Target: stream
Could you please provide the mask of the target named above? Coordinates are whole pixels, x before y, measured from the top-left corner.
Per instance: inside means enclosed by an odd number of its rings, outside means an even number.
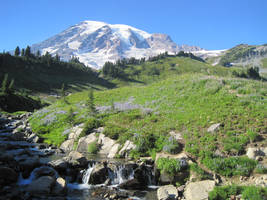
[[[1,169],[0,177],[2,180],[0,183],[0,199],[60,199],[77,200],[84,199],[88,200],[117,199],[148,200],[157,199],[156,192],[157,188],[154,175],[153,166],[145,163],[139,164],[120,159],[108,159],[104,157],[89,154],[81,156],[78,152],[74,152],[71,156],[57,148],[40,143],[33,142],[34,136],[30,129],[25,116],[15,117],[9,117],[1,116],[0,125],[0,148],[1,152],[0,159],[0,171]],[[11,174],[4,174],[3,170]],[[11,180],[13,174],[15,178]]]

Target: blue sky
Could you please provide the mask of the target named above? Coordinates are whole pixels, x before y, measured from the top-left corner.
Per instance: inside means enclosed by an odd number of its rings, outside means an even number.
[[[69,27],[85,20],[91,20],[102,21],[113,24],[126,24],[141,29],[150,33],[166,33],[178,44],[196,45],[206,49],[223,49],[230,48],[240,43],[257,44],[267,43],[267,0],[161,0],[74,0],[1,0],[0,8],[0,52],[14,49],[17,45],[24,47],[44,40],[60,32]]]

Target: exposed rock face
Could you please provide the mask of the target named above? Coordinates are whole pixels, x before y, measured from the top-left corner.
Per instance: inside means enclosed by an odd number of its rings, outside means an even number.
[[[114,158],[116,155],[119,149],[120,145],[121,144],[117,144],[117,143],[113,145],[110,150],[107,156],[107,158]]]
[[[75,140],[73,139],[69,139],[65,141],[61,144],[60,148],[66,152],[72,151],[73,149]]]
[[[98,163],[94,168],[91,174],[90,178],[89,183],[94,184],[100,184],[105,183],[105,181],[109,178],[109,174],[113,171],[105,164],[107,163],[102,164],[104,163]]]
[[[43,176],[33,181],[28,185],[27,190],[29,192],[34,195],[39,195],[41,194],[46,195],[50,194],[51,190],[55,183],[55,178],[54,178],[50,176]]]
[[[218,124],[214,124],[210,126],[207,130],[207,132],[214,132],[218,131],[221,125],[220,123],[216,123]]]
[[[79,165],[81,167],[87,167],[88,163],[88,162],[85,156],[84,156],[80,153],[76,151],[73,151],[69,153],[68,157],[65,158],[67,161],[73,165]]]
[[[267,156],[267,147],[263,148],[265,147],[259,148],[253,147],[249,147],[247,150],[246,156],[247,154],[248,158],[256,160],[258,156],[262,156],[263,157]]]
[[[122,148],[119,152],[119,155],[123,157],[128,157],[129,154],[131,150],[135,149],[136,147],[136,145],[132,142],[128,140],[127,140]]]
[[[267,175],[263,175],[261,176],[256,178],[255,183],[257,186],[266,187],[267,187]]]
[[[157,196],[158,200],[176,200],[178,197],[178,192],[176,188],[172,185],[167,185],[163,186],[160,186],[162,187],[158,188],[157,192]]]
[[[185,190],[184,195],[186,199],[187,200],[208,200],[208,193],[213,190],[213,189],[215,186],[215,181],[207,180],[203,181],[197,182],[191,182],[186,186]]]
[[[82,132],[83,128],[82,129],[83,125],[84,124],[81,124],[72,128],[70,134],[68,135],[68,139],[61,144],[60,148],[66,152],[70,152],[70,151],[74,150],[74,144],[77,139],[78,139]]]
[[[82,129],[83,125],[84,124],[80,124],[80,125],[73,127],[70,134],[69,133],[68,139],[74,139],[74,140],[78,139],[78,138],[82,132],[83,128]]]
[[[98,140],[97,139],[97,138],[95,133],[90,133],[92,134],[87,135],[89,136],[81,137],[78,142],[77,151],[82,152],[88,152],[88,145]]]
[[[143,184],[139,184],[141,183],[135,178],[133,179],[132,179],[120,184],[119,187],[119,188],[123,189],[134,190],[142,190],[146,188]]]
[[[97,153],[102,154],[108,155],[112,146],[116,143],[116,141],[110,138],[105,136],[105,135],[101,133],[98,138],[98,143],[101,147],[99,152]]]

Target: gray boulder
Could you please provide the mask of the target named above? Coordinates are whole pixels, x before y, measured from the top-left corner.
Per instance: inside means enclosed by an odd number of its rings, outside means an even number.
[[[184,195],[186,199],[187,200],[208,200],[208,193],[213,190],[213,189],[215,186],[215,181],[210,180],[206,180],[204,181],[195,182],[191,182],[186,186],[185,190]]]
[[[84,124],[79,124],[81,125],[76,126],[71,129],[71,133],[69,134],[68,139],[74,139],[74,140],[78,139],[80,135],[82,132],[83,128],[82,128]]]
[[[113,145],[110,150],[107,156],[109,158],[114,158],[116,155],[120,147],[120,144],[117,143]]]
[[[64,150],[66,152],[72,151],[74,147],[74,144],[75,140],[73,139],[69,139],[65,141],[61,144],[60,149]]]
[[[4,186],[9,184],[11,183],[15,183],[17,181],[18,177],[17,171],[16,173],[13,169],[12,169],[8,167],[0,167],[0,185]]]
[[[49,176],[55,178],[58,176],[57,172],[52,168],[48,166],[42,166],[40,167],[33,170],[35,171],[33,171],[35,179],[39,179],[37,178],[44,176]]]
[[[178,192],[176,188],[172,185],[164,185],[166,186],[162,186],[158,188],[157,192],[157,196],[158,200],[176,200],[178,197]]]
[[[43,176],[31,182],[28,186],[26,190],[31,194],[34,195],[38,195],[43,194],[41,195],[46,195],[50,194],[51,190],[55,183],[55,178],[54,178],[50,176]]]
[[[110,138],[105,136],[104,134],[100,133],[100,134],[98,138],[98,143],[100,146],[100,151],[97,153],[106,155],[110,158],[113,158],[117,152],[119,147],[118,143],[117,145],[116,142],[116,141]],[[114,145],[114,149],[113,147]]]
[[[214,132],[218,131],[221,125],[220,123],[218,123],[211,125],[207,130],[207,132]]]
[[[82,152],[88,152],[88,145],[96,141],[97,139],[96,134],[94,133],[90,133],[92,134],[87,135],[89,136],[81,137],[78,142],[77,151]]]
[[[136,148],[136,145],[132,142],[128,140],[127,140],[120,151],[119,150],[119,155],[122,157],[128,157],[128,156],[130,152],[130,151]]]
[[[81,167],[87,167],[88,163],[88,162],[85,156],[84,156],[80,153],[76,151],[71,151],[68,156],[64,158],[65,160],[74,166],[74,165],[77,166],[77,165]]]
[[[247,153],[246,154],[248,158],[256,160],[257,157],[259,156],[263,156],[263,157],[267,155],[267,146],[265,149],[264,147],[260,148],[253,147],[249,147],[247,150]]]
[[[258,186],[265,187],[266,189],[267,185],[267,175],[263,175],[261,176],[256,178],[255,180],[255,184]]]
[[[109,175],[112,174],[112,170],[109,167],[108,168],[106,163],[100,163],[96,164],[91,174],[90,178],[89,183],[94,184],[101,184],[105,183],[108,178],[109,180]]]

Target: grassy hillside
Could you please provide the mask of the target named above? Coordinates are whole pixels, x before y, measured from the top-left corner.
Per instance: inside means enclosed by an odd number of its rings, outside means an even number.
[[[161,151],[165,140],[164,136],[168,137],[168,132],[172,130],[182,133],[185,139],[186,151],[197,157],[203,156],[203,153],[211,153],[218,149],[226,155],[242,155],[246,146],[255,142],[259,142],[267,146],[265,138],[267,123],[267,111],[266,107],[267,87],[266,83],[250,80],[231,78],[223,78],[215,76],[209,76],[197,74],[187,74],[185,75],[172,76],[167,79],[147,86],[127,87],[104,91],[99,92],[95,92],[95,103],[99,108],[103,110],[104,106],[111,106],[112,102],[117,102],[123,105],[127,102],[136,108],[118,112],[114,111],[99,115],[99,119],[104,126],[107,127],[107,133],[112,132],[115,138],[122,142],[128,139],[133,140],[140,147],[140,151],[133,152],[138,155],[147,155],[155,151]],[[67,98],[68,105],[60,101],[53,105],[35,113],[31,121],[34,130],[42,134],[46,138],[48,142],[59,145],[64,139],[63,132],[67,131],[71,126],[68,120],[68,114],[71,107],[75,113],[74,123],[86,122],[90,116],[87,111],[86,106],[87,92],[73,94]],[[217,134],[207,133],[207,128],[214,123],[221,123],[222,127]]]
[[[8,54],[0,54],[0,83],[4,79],[4,74],[8,74],[10,79],[15,79],[14,86],[17,90],[23,90],[30,91],[36,93],[48,93],[55,92],[60,89],[63,83],[64,83],[68,91],[72,92],[75,91],[80,91],[86,88],[90,87],[94,87],[98,89],[115,87],[113,86],[115,85],[103,79],[98,77],[97,73],[92,71],[91,69],[78,62],[63,62],[59,60],[48,55],[41,56],[39,57],[32,55],[30,57],[22,56],[12,56]]]
[[[123,78],[109,79],[125,86],[119,88],[94,92],[94,102],[90,101],[89,91],[79,92],[66,97],[65,101],[60,100],[50,106],[35,112],[30,120],[33,130],[48,143],[59,145],[67,138],[71,128],[76,124],[85,123],[87,129],[104,126],[104,134],[116,140],[122,144],[127,140],[133,141],[138,147],[129,154],[134,158],[142,156],[151,156],[155,158],[157,152],[175,153],[179,149],[183,148],[201,167],[226,177],[250,175],[258,165],[257,161],[251,160],[245,156],[247,146],[267,146],[266,140],[267,126],[267,81],[238,78],[232,76],[232,69],[217,66],[214,69],[211,65],[188,58],[174,57],[168,57],[163,59],[144,63],[137,65],[129,65],[123,68]],[[183,140],[180,144],[170,136],[170,131],[182,134]],[[210,126],[220,122],[220,129],[214,133],[207,131]],[[92,103],[96,105],[98,113],[94,114],[89,110]],[[156,69],[159,73],[152,75],[150,69]],[[202,173],[203,169],[198,166],[195,170]],[[132,73],[137,71],[141,73]]]
[[[234,68],[230,69],[220,66],[213,66],[207,63],[199,61],[195,59],[191,59],[190,57],[176,56],[162,56],[162,58],[153,60],[153,61],[148,60],[148,61],[137,64],[133,64],[119,65],[116,64],[112,66],[116,68],[118,72],[118,76],[114,77],[106,76],[105,77],[120,86],[131,85],[143,85],[155,82],[156,81],[163,80],[171,76],[175,75],[179,75],[187,73],[199,73],[207,75],[217,75],[225,77],[226,76],[231,76],[233,71],[235,70]]]

